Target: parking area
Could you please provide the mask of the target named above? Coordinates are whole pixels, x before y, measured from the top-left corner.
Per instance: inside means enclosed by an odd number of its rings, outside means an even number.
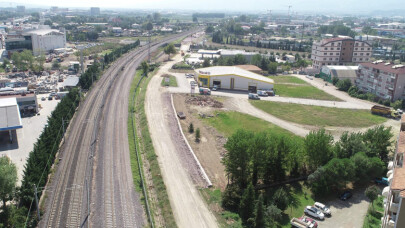
[[[317,221],[319,227],[336,228],[355,228],[362,227],[367,211],[369,205],[369,201],[366,197],[364,193],[364,189],[360,189],[353,192],[353,197],[347,200],[348,201],[343,201],[338,198],[328,202],[326,202],[327,206],[331,209],[332,217],[326,217],[324,221]]]
[[[41,97],[48,97],[50,94],[41,94],[37,96],[38,103],[41,108],[39,110],[39,115],[36,115],[22,118],[23,128],[16,130],[13,136],[14,140],[12,144],[9,143],[8,137],[9,137],[8,133],[4,134],[0,134],[1,139],[0,142],[0,156],[7,156],[15,163],[17,167],[18,177],[18,184],[21,181],[25,164],[29,154],[32,150],[34,145],[41,133],[46,123],[48,118],[60,100],[49,100],[41,101]],[[7,138],[4,140],[2,139]]]

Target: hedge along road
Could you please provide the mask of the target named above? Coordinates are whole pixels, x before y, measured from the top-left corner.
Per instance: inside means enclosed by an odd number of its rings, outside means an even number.
[[[151,79],[147,88],[145,104],[147,117],[152,140],[158,158],[164,181],[167,187],[168,193],[176,222],[179,227],[192,227],[196,228],[201,227],[218,227],[215,217],[209,210],[198,191],[189,174],[183,166],[184,158],[180,156],[177,150],[177,146],[178,142],[173,140],[171,136],[171,130],[170,121],[175,121],[175,119],[171,120],[168,117],[173,110],[169,102],[164,100],[163,89],[161,86],[161,75],[168,72],[174,62],[169,62],[161,67],[158,73]],[[174,57],[176,61],[180,61],[181,57],[178,55]]]

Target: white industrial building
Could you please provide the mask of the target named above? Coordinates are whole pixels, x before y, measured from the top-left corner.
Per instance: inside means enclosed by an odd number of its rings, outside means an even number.
[[[55,49],[61,48],[65,48],[66,46],[66,34],[64,30],[48,29],[38,29],[40,30],[35,30],[27,32],[26,33],[30,35],[31,35],[32,44],[32,48],[34,55],[38,55],[42,52],[48,52]]]
[[[212,88],[215,84],[219,89],[241,90],[255,92],[258,90],[273,90],[274,81],[267,77],[251,72],[235,66],[214,66],[216,67],[201,68],[197,70],[198,80],[199,85],[203,87],[208,87]]]

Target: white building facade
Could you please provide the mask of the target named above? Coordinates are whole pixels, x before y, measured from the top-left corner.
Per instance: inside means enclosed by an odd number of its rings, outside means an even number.
[[[39,29],[41,30],[36,30],[28,32],[27,33],[31,35],[32,43],[32,48],[34,55],[39,55],[39,54],[48,52],[55,49],[61,48],[65,48],[66,46],[66,34],[64,30],[48,29]]]

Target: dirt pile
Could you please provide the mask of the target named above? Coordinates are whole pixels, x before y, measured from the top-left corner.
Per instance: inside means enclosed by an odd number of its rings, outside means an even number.
[[[222,108],[224,104],[208,96],[192,96],[186,98],[186,103],[191,105],[195,105],[204,107],[209,106],[207,107]]]

